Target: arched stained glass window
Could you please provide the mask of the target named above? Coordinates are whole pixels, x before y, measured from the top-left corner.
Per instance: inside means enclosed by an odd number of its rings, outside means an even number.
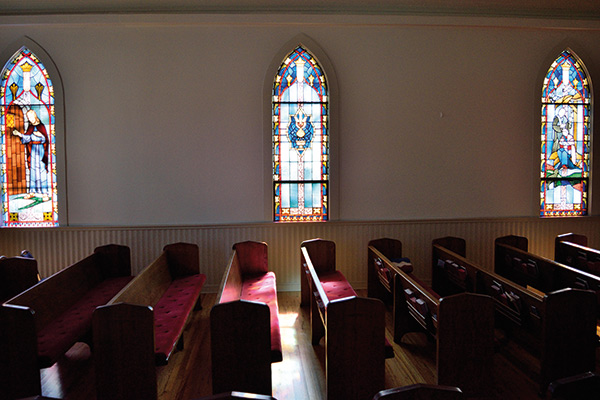
[[[285,59],[279,68],[273,86],[272,115],[272,134],[274,213],[274,222],[295,222],[328,221],[329,155],[328,112],[329,108],[327,79],[317,60],[304,48],[298,45]]]
[[[57,179],[56,172],[55,97],[53,83],[44,65],[32,51],[24,46],[9,59],[2,71],[0,83],[0,119],[1,133],[0,176],[2,211],[2,227],[37,227],[58,225]]]
[[[591,133],[590,122],[591,95],[589,78],[580,60],[567,49],[553,63],[545,76],[542,92],[541,135],[541,216],[546,217],[581,216],[588,213],[588,193],[590,162],[590,137]]]

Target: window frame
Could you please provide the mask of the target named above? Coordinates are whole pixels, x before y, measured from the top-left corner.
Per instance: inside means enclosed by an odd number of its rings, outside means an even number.
[[[0,60],[2,63],[2,68],[24,47],[31,51],[44,66],[52,82],[54,91],[55,143],[55,150],[56,154],[53,155],[55,161],[56,175],[58,215],[58,226],[68,226],[67,193],[65,151],[65,124],[64,93],[62,80],[59,72],[51,57],[48,54],[40,45],[28,37],[25,36],[8,45],[0,55]],[[49,227],[25,226],[23,227],[12,227],[19,229],[44,228],[53,228],[57,226]],[[7,228],[1,220],[0,227]]]
[[[338,103],[337,92],[338,94],[337,82],[332,64],[320,47],[311,39],[305,35],[301,34],[290,40],[276,53],[266,72],[263,87],[263,96],[264,102],[263,106],[264,120],[263,119],[265,164],[264,175],[264,220],[276,223],[295,223],[291,221],[280,222],[274,220],[275,213],[274,206],[274,190],[275,182],[273,178],[273,133],[272,118],[273,82],[284,59],[300,45],[314,57],[324,74],[328,85],[328,113],[329,167],[328,202],[328,218],[325,222],[339,219],[339,205],[338,189],[339,185],[337,157]]]
[[[537,215],[541,218],[559,218],[582,217],[591,215],[592,205],[591,187],[593,174],[592,170],[594,165],[592,161],[593,129],[593,90],[590,73],[578,54],[568,47],[564,47],[555,53],[549,62],[545,64],[540,82],[539,99],[538,117],[540,122],[539,136],[539,141],[540,145],[536,148],[540,150],[536,158],[538,160],[537,165],[539,179],[537,179]],[[576,105],[580,104],[587,108],[589,122],[588,123],[588,176],[579,178],[549,178],[543,174],[544,164],[539,162],[541,156],[542,161],[546,160],[544,143],[545,139],[545,127],[543,123],[545,118],[544,111],[544,106],[554,104]],[[579,64],[579,69],[587,80],[587,84],[589,95],[589,102],[575,103],[553,103],[544,101],[544,93],[546,86],[546,77],[555,64],[566,53]],[[545,194],[542,190],[542,184],[555,180],[579,180],[586,183],[585,194],[586,210],[585,214],[579,215],[553,215],[545,214],[542,204],[545,202]]]

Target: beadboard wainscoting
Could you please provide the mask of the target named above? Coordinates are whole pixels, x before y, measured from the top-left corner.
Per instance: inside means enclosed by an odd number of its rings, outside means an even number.
[[[357,290],[367,288],[367,244],[370,239],[386,237],[400,239],[403,244],[403,254],[413,262],[417,276],[427,282],[431,281],[431,240],[446,236],[463,237],[467,243],[467,257],[489,270],[493,269],[494,238],[506,235],[519,235],[529,238],[529,251],[551,259],[554,255],[554,239],[556,235],[571,232],[587,235],[589,247],[600,247],[600,216],[562,219],[521,218],[436,220],[304,223],[268,223],[188,226],[130,227],[69,227],[38,229],[23,229],[7,228],[0,231],[0,253],[9,256],[18,254],[23,248],[28,250],[38,259],[40,275],[46,277],[92,253],[95,247],[111,243],[126,245],[131,248],[133,274],[136,274],[157,257],[166,244],[177,242],[197,243],[200,247],[200,269],[207,277],[206,292],[215,292],[218,288],[225,267],[231,254],[233,243],[248,240],[268,242],[270,269],[276,273],[278,290],[283,291],[298,291],[300,286],[300,242],[318,237],[336,242],[337,267]]]

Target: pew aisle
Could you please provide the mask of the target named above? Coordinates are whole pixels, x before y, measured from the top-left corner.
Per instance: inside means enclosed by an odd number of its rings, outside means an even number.
[[[299,308],[300,292],[284,292],[278,294],[283,352],[283,362],[272,364],[273,384],[273,396],[279,400],[305,399],[316,400],[325,399],[324,356],[323,346],[313,348],[310,342],[310,324],[308,310]],[[186,347],[183,351],[175,353],[167,366],[157,368],[159,400],[190,400],[211,394],[211,382],[209,312],[215,300],[215,294],[202,294],[202,310],[195,312],[184,333]],[[391,313],[389,308],[386,313],[386,338],[394,345],[395,358],[386,360],[385,388],[409,385],[416,383],[435,383],[435,341],[427,339],[424,334],[412,333],[405,335],[402,346],[393,343]],[[539,367],[533,357],[527,358],[527,354],[511,343],[503,341],[502,335],[498,333],[499,344],[494,360],[495,384],[490,390],[490,399],[538,399],[535,372]],[[42,370],[42,388],[44,396],[76,400],[94,400],[94,378],[90,349],[84,344],[77,344],[69,351],[64,359],[50,368]],[[597,360],[596,372],[600,372],[600,364]],[[359,290],[359,295],[366,295],[366,291]]]

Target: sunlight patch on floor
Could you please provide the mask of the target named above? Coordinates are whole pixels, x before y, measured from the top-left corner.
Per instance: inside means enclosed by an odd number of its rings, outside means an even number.
[[[297,386],[303,384],[301,381],[302,373],[302,365],[301,360],[298,356],[299,349],[296,333],[296,329],[295,325],[298,318],[298,312],[293,312],[289,313],[279,313],[280,329],[283,353],[283,361],[271,365],[273,385],[277,392],[273,394],[275,398],[294,399],[298,392]]]

